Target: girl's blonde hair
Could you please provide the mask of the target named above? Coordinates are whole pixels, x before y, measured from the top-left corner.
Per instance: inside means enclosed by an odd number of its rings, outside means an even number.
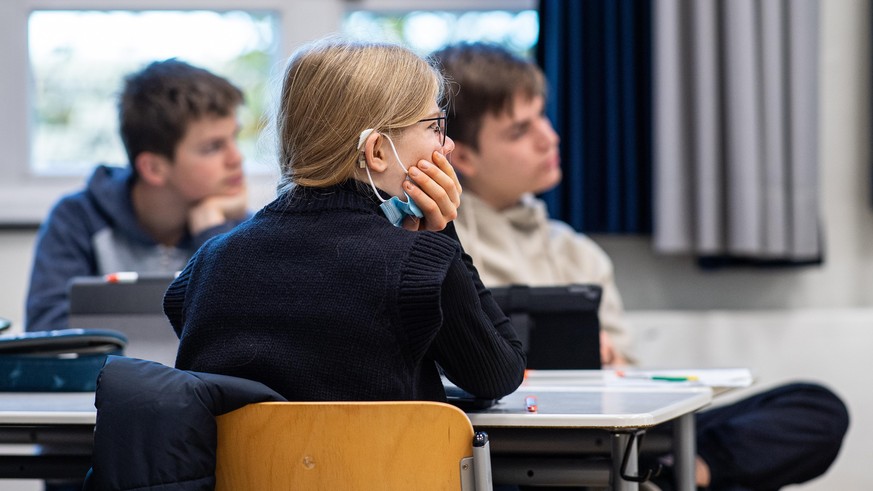
[[[442,98],[444,81],[438,69],[406,48],[397,45],[352,41],[335,38],[327,38],[301,47],[290,58],[285,69],[276,121],[281,175],[279,185],[280,194],[294,186],[325,187],[345,181],[353,176],[358,158],[358,137],[363,130],[370,128],[385,132],[409,126],[424,118],[435,103]]]

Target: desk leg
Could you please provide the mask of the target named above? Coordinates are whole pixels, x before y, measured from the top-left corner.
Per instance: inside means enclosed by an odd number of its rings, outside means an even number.
[[[622,461],[627,445],[631,443],[631,435],[624,433],[617,433],[612,436],[611,458],[612,456],[611,489],[615,491],[638,491],[638,483],[622,479],[621,474],[621,469]],[[636,476],[638,473],[638,452],[637,439],[633,438],[632,447],[628,457],[626,469],[627,475]]]
[[[677,491],[696,491],[696,484],[695,486],[696,455],[695,420],[693,412],[677,418],[674,428],[674,440],[676,443],[674,446],[674,475],[675,475]]]

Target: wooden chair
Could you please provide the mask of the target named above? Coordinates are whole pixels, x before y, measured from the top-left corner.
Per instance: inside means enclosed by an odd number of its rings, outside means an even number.
[[[271,402],[252,404],[216,418],[218,430],[216,476],[216,491],[261,490],[488,490],[492,490],[489,447],[485,433],[476,433],[464,412],[445,403],[410,401],[406,402]]]

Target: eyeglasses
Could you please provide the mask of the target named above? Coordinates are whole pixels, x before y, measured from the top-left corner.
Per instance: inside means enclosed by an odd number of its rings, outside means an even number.
[[[420,122],[436,121],[436,128],[433,129],[439,133],[440,141],[440,146],[445,146],[446,136],[447,123],[447,119],[445,111],[441,111],[439,116],[431,118],[427,118],[417,121]]]

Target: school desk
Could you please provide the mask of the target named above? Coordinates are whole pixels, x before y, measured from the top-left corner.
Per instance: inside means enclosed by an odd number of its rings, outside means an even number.
[[[696,453],[693,413],[709,404],[712,398],[712,389],[705,387],[664,385],[648,387],[608,386],[569,380],[564,384],[538,383],[529,379],[518,390],[487,410],[467,413],[475,429],[488,432],[491,446],[492,470],[495,483],[606,486],[622,491],[639,489],[633,478],[642,478],[647,469],[639,469],[637,458],[638,437],[648,429],[672,420],[674,425],[673,449],[678,490],[694,490],[694,458]],[[533,401],[536,405],[535,412],[529,407]]]
[[[548,482],[552,479],[570,482],[609,481],[611,475],[637,476],[636,435],[641,431],[675,419],[676,437],[674,446],[682,489],[693,489],[694,429],[693,412],[709,404],[713,393],[708,387],[616,387],[585,382],[589,374],[580,374],[579,378],[561,383],[528,380],[519,389],[488,410],[468,414],[475,428],[489,432],[495,478],[514,479],[523,475],[519,482]],[[3,393],[0,402],[0,478],[38,478],[82,477],[90,465],[90,447],[96,416],[92,393]],[[580,449],[597,453],[605,449],[606,460],[599,463],[573,456]],[[613,478],[612,488],[624,491],[637,489],[636,482]],[[530,411],[524,400],[531,395],[536,397],[536,412]],[[40,453],[36,445],[50,445],[52,452]]]

